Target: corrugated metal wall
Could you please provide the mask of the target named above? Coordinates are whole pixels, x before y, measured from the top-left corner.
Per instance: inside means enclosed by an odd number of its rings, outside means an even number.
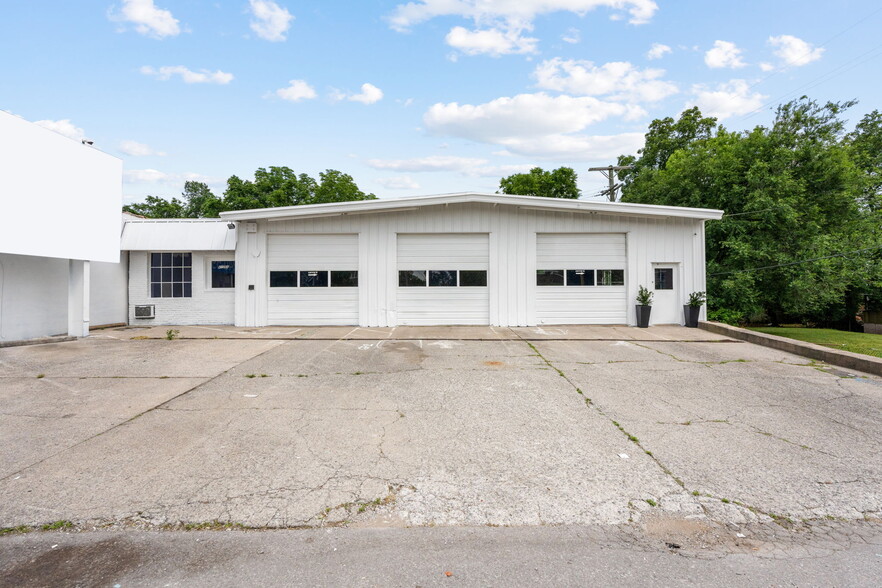
[[[489,315],[491,324],[503,326],[536,326],[536,233],[622,233],[626,235],[627,263],[625,282],[628,324],[635,322],[633,301],[639,284],[652,284],[652,263],[680,263],[681,289],[684,294],[705,289],[703,238],[703,221],[690,219],[604,215],[580,212],[549,212],[512,206],[483,204],[458,204],[426,207],[392,213],[356,214],[275,221],[258,221],[256,232],[246,232],[241,222],[236,260],[241,281],[237,279],[236,325],[245,326],[267,326],[268,275],[267,234],[290,234],[353,233],[359,235],[359,324],[363,326],[392,326],[397,324],[397,235],[419,233],[489,233]]]

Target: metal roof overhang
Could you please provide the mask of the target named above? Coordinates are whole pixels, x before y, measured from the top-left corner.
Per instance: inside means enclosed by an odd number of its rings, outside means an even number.
[[[222,212],[220,216],[225,219],[245,221],[260,220],[276,220],[404,211],[417,209],[426,206],[472,203],[513,206],[528,210],[547,212],[561,212],[652,217],[670,217],[703,220],[719,220],[723,214],[722,210],[612,202],[602,202],[509,195],[472,193],[458,193],[436,195],[309,205]]]
[[[189,219],[179,220],[127,220],[123,228],[121,244],[121,249],[129,251],[234,251],[236,247],[236,231],[228,228],[229,221]]]

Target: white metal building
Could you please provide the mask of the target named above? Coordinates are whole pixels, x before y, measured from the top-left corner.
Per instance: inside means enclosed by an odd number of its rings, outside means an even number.
[[[379,326],[462,324],[512,326],[555,324],[634,324],[636,292],[640,284],[654,289],[653,324],[683,323],[682,307],[690,292],[705,290],[704,222],[723,216],[718,210],[553,199],[492,194],[468,193],[266,209],[222,213],[223,221],[183,221],[193,226],[208,222],[216,235],[210,243],[157,234],[135,247],[127,224],[123,248],[142,253],[131,259],[129,296],[132,307],[155,304],[155,319],[136,319],[133,309],[131,322],[152,321],[167,323],[229,322],[231,309],[237,326],[294,325],[346,325]],[[212,308],[208,315],[198,317],[196,308]],[[235,302],[214,305],[222,296]],[[219,295],[212,286],[220,284],[226,292]],[[236,248],[233,268],[228,253]]]

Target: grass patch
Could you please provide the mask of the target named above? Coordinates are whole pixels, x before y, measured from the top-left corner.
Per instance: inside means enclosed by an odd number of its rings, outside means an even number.
[[[54,522],[40,526],[43,531],[59,530],[64,529],[69,529],[74,526],[72,522],[67,520],[59,520]]]
[[[835,349],[882,358],[882,335],[841,331],[833,329],[829,329],[798,327],[756,327],[750,329],[758,332],[785,337],[816,344]]]

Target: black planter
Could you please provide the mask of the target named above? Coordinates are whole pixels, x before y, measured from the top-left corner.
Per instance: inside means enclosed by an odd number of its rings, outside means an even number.
[[[637,326],[641,328],[647,328],[649,325],[650,316],[652,307],[647,305],[636,305]]]
[[[701,307],[695,307],[684,305],[685,326],[692,328],[697,328],[698,324]]]

